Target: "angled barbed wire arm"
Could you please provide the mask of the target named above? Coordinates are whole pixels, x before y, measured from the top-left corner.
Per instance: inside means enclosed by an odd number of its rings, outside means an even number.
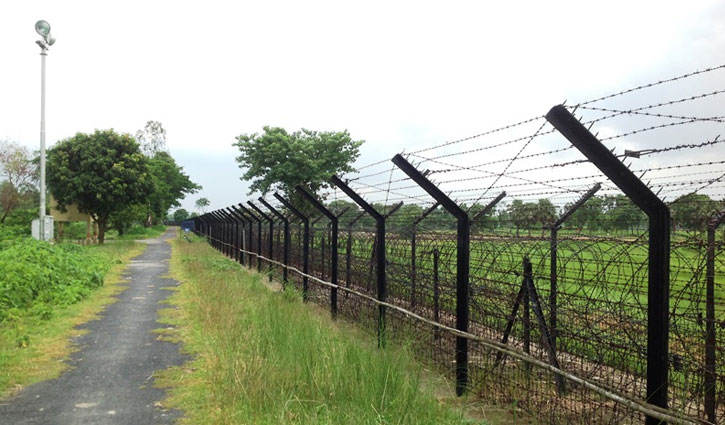
[[[498,195],[491,201],[480,211],[476,214],[474,216],[471,220],[471,225],[475,224],[479,220],[484,216],[490,212],[506,195],[506,191],[504,191]]]
[[[670,222],[670,212],[667,206],[628,168],[562,105],[556,105],[547,113],[546,119],[620,189],[649,217],[649,231],[647,329],[647,400],[654,405],[664,408],[668,407],[669,371],[669,324]],[[653,425],[661,423],[655,417],[647,416],[646,425]]]

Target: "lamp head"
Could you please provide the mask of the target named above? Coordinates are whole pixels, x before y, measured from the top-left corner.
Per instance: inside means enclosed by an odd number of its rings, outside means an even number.
[[[40,35],[45,38],[50,34],[50,25],[47,21],[43,20],[40,20],[36,22],[35,27],[36,32]]]

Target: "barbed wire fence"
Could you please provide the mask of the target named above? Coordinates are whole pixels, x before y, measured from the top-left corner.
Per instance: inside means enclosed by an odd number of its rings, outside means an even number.
[[[547,114],[361,166],[356,173],[332,178],[329,188],[316,195],[299,186],[296,205],[280,193],[215,211],[195,219],[197,232],[230,257],[303,292],[305,300],[329,306],[332,317],[342,317],[374,331],[381,346],[400,340],[455,379],[457,394],[472,392],[488,402],[520,406],[544,423],[725,423],[725,358],[723,351],[725,320],[725,234],[720,231],[725,212],[722,97],[723,65],[643,85],[583,102],[555,106]]]

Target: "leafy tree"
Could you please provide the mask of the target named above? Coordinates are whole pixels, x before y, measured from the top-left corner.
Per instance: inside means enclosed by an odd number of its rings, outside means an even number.
[[[144,222],[148,214],[148,208],[146,205],[138,204],[131,204],[117,211],[112,212],[109,217],[109,229],[113,229],[117,230],[119,235],[125,234],[131,227],[134,222]]]
[[[599,225],[603,213],[604,199],[598,196],[594,196],[589,199],[575,211],[566,222],[578,229],[580,233],[585,226],[595,230]],[[573,202],[566,205],[563,210],[568,211],[574,204]]]
[[[183,172],[183,168],[177,165],[175,161],[171,155],[164,151],[157,151],[149,161],[149,167],[153,185],[153,191],[148,198],[149,212],[150,214],[147,221],[148,226],[152,222],[165,217],[168,210],[174,207],[180,206],[180,201],[188,194],[194,193],[202,187],[192,182],[188,176]]]
[[[557,218],[557,210],[553,203],[548,199],[543,198],[538,200],[535,207],[534,214],[535,222],[543,228],[547,226],[552,224]]]
[[[204,213],[206,208],[210,205],[210,203],[208,199],[203,197],[198,199],[197,199],[194,205]]]
[[[174,221],[180,222],[187,219],[189,215],[188,211],[182,208],[178,209],[174,212],[173,217]]]
[[[616,230],[629,230],[632,234],[636,229],[640,229],[642,225],[647,219],[646,215],[637,207],[632,202],[626,195],[619,194],[617,195],[606,195],[603,201],[605,228]]]
[[[525,203],[522,201],[517,199],[507,206],[507,210],[510,219],[516,228],[517,238],[519,235],[519,230],[523,228],[529,230],[529,236],[531,233],[531,229],[533,225],[537,220],[537,216],[539,213],[538,208],[539,210],[538,204],[530,202]]]
[[[67,205],[76,204],[80,212],[89,214],[99,224],[99,243],[103,243],[111,214],[122,210],[129,205],[144,203],[154,189],[147,158],[141,154],[138,143],[128,134],[120,134],[110,130],[96,130],[93,134],[78,133],[73,137],[60,141],[47,152],[48,187],[62,211]]]
[[[296,199],[295,186],[301,184],[308,187],[314,192],[318,192],[321,188],[329,186],[328,180],[332,175],[355,171],[351,165],[359,155],[358,148],[364,141],[353,141],[347,131],[337,132],[320,132],[303,129],[290,134],[283,128],[265,126],[263,134],[241,134],[234,145],[239,148],[240,154],[236,159],[240,168],[246,169],[241,179],[251,181],[250,193],[258,191],[264,194],[276,190],[283,192],[288,199]]]
[[[672,213],[673,223],[674,226],[689,230],[705,230],[708,223],[717,207],[717,203],[706,195],[693,192],[682,196],[674,200],[669,206]]]
[[[157,153],[166,151],[166,132],[161,123],[157,121],[148,121],[143,129],[136,132],[135,136],[136,140],[140,145],[141,150],[143,154],[151,158]]]
[[[35,189],[34,185],[38,178],[38,166],[33,162],[29,150],[25,147],[9,141],[0,141],[0,174],[5,180],[0,185],[0,205],[3,211],[0,219],[0,223],[4,223],[8,215],[14,210],[19,207],[26,206],[34,197]]]

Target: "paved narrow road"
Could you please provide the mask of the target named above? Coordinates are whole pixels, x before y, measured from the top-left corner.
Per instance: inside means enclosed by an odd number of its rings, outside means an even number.
[[[181,413],[177,411],[162,411],[156,403],[164,398],[164,391],[153,388],[154,372],[182,363],[185,359],[176,344],[160,341],[152,330],[165,326],[157,323],[157,311],[164,306],[159,303],[172,293],[161,288],[179,284],[174,280],[160,277],[168,272],[171,247],[164,241],[174,236],[173,231],[168,231],[162,238],[146,241],[149,245],[143,254],[133,259],[124,276],[128,280],[129,288],[118,296],[118,301],[107,307],[101,318],[82,326],[90,331],[76,340],[80,350],[73,355],[69,362],[71,368],[59,378],[29,386],[14,398],[0,402],[0,425],[40,424],[57,425],[104,424],[141,425],[172,424]]]

